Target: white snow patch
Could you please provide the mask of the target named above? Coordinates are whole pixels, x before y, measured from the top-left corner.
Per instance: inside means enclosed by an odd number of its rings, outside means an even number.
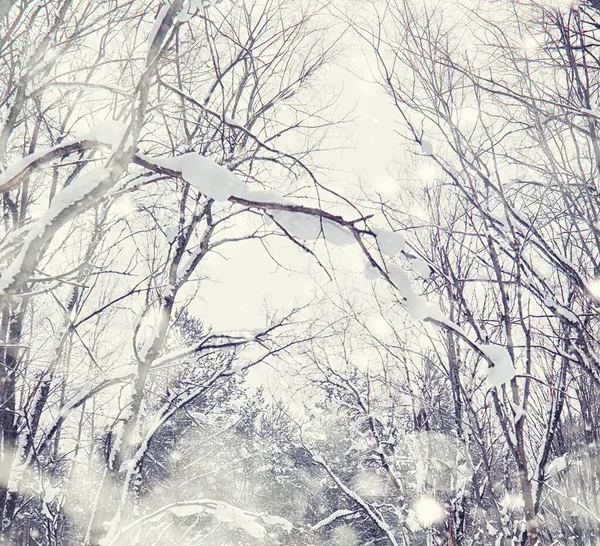
[[[44,149],[31,154],[12,164],[4,171],[0,175],[0,186],[5,184],[20,173],[22,171],[26,169],[35,161],[53,149],[52,147],[50,150]]]
[[[548,308],[556,312],[557,315],[561,316],[570,322],[575,324],[578,323],[578,317],[570,310],[564,306],[555,301],[552,297],[546,297],[543,302]]]
[[[548,476],[554,475],[562,471],[568,467],[568,463],[565,455],[562,456],[555,459],[548,465],[547,472]]]
[[[231,505],[219,504],[215,513],[215,517],[221,521],[229,523],[236,521],[236,518],[238,515],[235,510]]]
[[[278,516],[270,515],[261,515],[261,520],[268,525],[278,525],[283,527],[285,531],[289,532],[293,530],[293,524],[288,520],[284,518]]]
[[[199,502],[197,503],[187,503],[170,507],[170,511],[178,517],[187,517],[202,512],[214,514],[215,518],[223,522],[237,525],[255,538],[263,539],[266,535],[266,531],[264,527],[255,521],[255,519],[247,514],[242,510],[224,502],[217,502],[216,510]]]
[[[287,231],[291,234],[303,240],[317,240],[321,231],[321,222],[320,218],[309,214],[298,212],[279,210],[268,210],[269,214]]]
[[[410,261],[410,266],[417,274],[426,279],[430,277],[431,273],[431,269],[429,265],[423,259],[417,258]]]
[[[491,523],[487,522],[486,525],[486,529],[488,534],[492,536],[495,536],[498,532],[498,531]]]
[[[319,455],[313,455],[312,459],[313,459],[314,462],[323,466],[326,466],[325,460]]]
[[[382,230],[374,230],[375,234],[376,234],[378,246],[383,255],[394,256],[405,250],[406,243],[403,235],[399,232],[394,232]]]
[[[334,512],[326,518],[320,521],[312,527],[312,530],[315,531],[319,529],[328,525],[337,519],[350,515],[354,514],[354,511],[345,509],[341,509]]]
[[[502,228],[509,232],[511,227],[507,217],[505,215],[501,215],[499,216],[495,215],[490,211],[489,210],[489,214],[492,220],[496,221],[498,223],[502,226]]]
[[[193,16],[193,12],[191,10],[190,12],[191,6],[188,7],[190,8],[184,8],[179,14],[176,18],[176,21],[180,23],[184,23],[189,21]]]
[[[519,404],[514,404],[513,402],[509,402],[514,412],[514,423],[518,423],[522,418],[524,414],[523,406]]]
[[[205,511],[205,507],[200,505],[177,505],[170,508],[170,510],[175,516],[183,518]]]
[[[55,218],[66,208],[79,202],[92,192],[102,182],[111,176],[110,169],[99,168],[92,171],[85,173],[80,176],[72,183],[57,193],[53,199],[47,212],[36,224],[41,223],[45,226],[50,225]]]
[[[407,275],[403,270],[394,264],[388,267],[390,278],[398,290],[400,294],[406,301],[406,307],[408,312],[414,319],[423,320],[430,318],[438,320],[445,323],[448,322],[447,318],[442,314],[438,306],[429,302],[420,296],[415,292]]]
[[[48,484],[45,484],[43,493],[42,498],[44,503],[46,504],[50,504],[58,495],[59,491],[53,487],[50,483],[46,483]]]
[[[509,382],[515,377],[516,373],[512,360],[508,351],[504,346],[488,344],[479,344],[477,348],[484,354],[491,364],[488,371],[488,382],[491,387],[498,387]]]
[[[378,279],[381,275],[380,271],[376,268],[372,266],[368,261],[365,265],[364,270],[364,275],[367,280],[374,280]]]
[[[147,317],[148,324],[153,324],[150,334],[138,352],[138,356],[142,361],[146,360],[149,352],[155,342],[159,339],[162,322],[166,318],[161,317],[162,311],[159,311],[151,313],[152,316]],[[170,289],[173,290],[172,284]]]
[[[179,233],[179,226],[172,226],[165,228],[165,235],[169,244],[172,244],[176,239]]]
[[[167,156],[169,157],[161,156],[151,156],[140,153],[136,153],[137,157],[144,161],[150,163],[159,167],[166,168],[171,170],[180,171],[180,167],[179,156],[175,157]]]
[[[222,118],[223,122],[231,126],[240,128],[244,129],[244,125],[238,122],[229,116],[225,114]]]
[[[557,305],[556,310],[558,314],[567,320],[572,323],[577,323],[578,321],[578,317],[571,311],[565,307],[560,305]]]
[[[168,161],[170,168],[176,168],[181,171],[182,176],[184,180],[208,197],[221,202],[227,201],[233,195],[243,195],[245,190],[245,185],[239,178],[226,168],[218,164],[211,159],[196,153],[188,153],[172,159]]]
[[[215,517],[221,521],[228,523],[235,523],[253,537],[261,539],[266,536],[266,532],[265,528],[241,510],[225,503],[219,503],[215,515]]]
[[[336,246],[345,246],[355,242],[355,238],[352,232],[347,228],[329,220],[323,220],[322,227],[326,241]]]

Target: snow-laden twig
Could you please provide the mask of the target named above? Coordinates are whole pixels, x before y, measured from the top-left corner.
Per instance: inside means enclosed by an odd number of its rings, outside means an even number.
[[[55,232],[74,216],[90,206],[105,194],[113,180],[113,174],[109,169],[99,168],[83,174],[55,195],[46,213],[33,224],[23,242],[20,251],[13,261],[2,273],[0,280],[0,294],[9,295],[18,291],[29,279],[35,268],[38,258],[43,246]]]
[[[312,531],[316,531],[320,529],[329,525],[338,519],[353,515],[358,512],[355,510],[341,509],[334,512],[311,527]]]
[[[118,544],[123,544],[123,537],[141,525],[156,521],[168,514],[177,517],[185,517],[200,513],[212,514],[217,520],[238,526],[255,538],[263,539],[266,535],[266,529],[259,521],[267,525],[280,526],[289,531],[294,526],[288,521],[281,517],[264,514],[256,514],[241,509],[223,501],[208,499],[196,499],[194,500],[175,502],[159,508],[153,512],[134,521],[103,541],[102,546],[114,546]]]
[[[346,495],[360,506],[377,526],[387,537],[393,546],[399,546],[396,538],[390,527],[375,507],[366,501],[357,493],[344,484],[328,463],[320,456],[309,451],[313,461],[323,467],[327,473],[335,483]]]
[[[303,222],[297,223],[297,219],[316,221],[325,237],[348,244],[350,235],[358,243],[370,266],[386,281],[397,290],[405,301],[409,313],[415,318],[448,330],[455,334],[490,363],[491,368],[500,367],[505,359],[495,358],[500,349],[495,346],[488,347],[470,339],[463,329],[443,314],[437,307],[416,294],[405,272],[394,264],[379,263],[366,247],[363,237],[370,236],[377,240],[377,233],[367,228],[362,229],[356,228],[357,220],[350,221],[319,208],[290,203],[284,199],[264,201],[258,201],[251,198],[257,196],[251,194],[245,195],[245,186],[227,169],[198,154],[188,154],[174,158],[154,158],[134,153],[133,162],[155,173],[185,180],[198,187],[199,191],[225,191],[218,185],[223,185],[227,191],[219,194],[219,198],[225,198],[232,203],[273,214],[286,213],[284,223],[291,223],[305,235],[308,229]],[[26,282],[29,277],[29,268],[24,267],[27,249],[38,236],[40,230],[34,226],[30,230],[17,261],[0,281],[0,288],[7,292]],[[44,162],[66,151],[52,149],[27,160],[18,169],[14,169],[10,184],[16,185],[29,171],[30,165]],[[404,240],[398,237],[390,239],[387,234],[381,234],[382,251],[387,253],[403,249]],[[95,149],[104,143],[84,139],[75,142],[68,148],[69,152]],[[193,166],[193,176],[186,176],[187,163]],[[503,381],[509,380],[509,372],[500,374]],[[202,172],[199,179],[195,170],[198,166]],[[498,386],[498,381],[493,381],[493,386]],[[366,222],[364,215],[359,221]],[[45,224],[47,220],[43,219],[39,221]],[[390,244],[398,248],[390,249]],[[50,211],[46,214],[56,215]],[[312,225],[309,221],[312,234]]]

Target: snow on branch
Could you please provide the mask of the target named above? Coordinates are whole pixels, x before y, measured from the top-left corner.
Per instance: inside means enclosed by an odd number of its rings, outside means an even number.
[[[14,260],[2,273],[0,280],[0,295],[9,295],[17,293],[28,281],[37,264],[38,258],[46,242],[69,220],[93,204],[104,195],[112,183],[113,173],[107,169],[99,168],[83,174],[77,178],[68,186],[64,188],[55,195],[46,213],[31,226],[18,254]]]
[[[275,193],[250,191],[238,177],[225,167],[200,154],[190,153],[171,158],[153,158],[136,152],[131,159],[134,163],[155,173],[184,180],[203,194],[217,201],[225,201],[262,211],[273,219],[292,236],[311,241],[321,236],[336,246],[357,242],[367,259],[367,272],[369,277],[379,276],[396,289],[405,302],[407,310],[412,317],[451,331],[487,360],[490,365],[490,385],[498,386],[512,380],[515,368],[507,365],[506,356],[499,357],[499,350],[471,340],[462,328],[446,317],[438,307],[417,294],[404,270],[395,264],[379,263],[367,248],[363,238],[369,236],[374,238],[381,253],[391,257],[405,251],[406,243],[403,236],[396,232],[376,231],[356,226],[361,222],[366,226],[367,217],[363,216],[351,221],[318,208],[291,203]],[[81,203],[88,197],[96,198],[96,187],[102,184],[102,169],[80,177],[70,186],[57,195],[46,215],[33,225],[23,244],[18,257],[0,278],[0,291],[6,293],[15,292],[29,277],[47,230],[56,230],[78,211],[87,207]],[[104,146],[114,147],[116,140],[106,134],[119,133],[109,122],[90,131],[86,138],[29,156],[0,176],[0,192],[12,189],[36,167],[56,157]]]
[[[493,364],[489,369],[488,374],[488,382],[491,387],[499,387],[504,384],[508,383],[515,377],[516,373],[511,357],[506,347],[500,345],[486,344],[479,344],[478,347],[481,353],[482,352],[489,362]]]
[[[127,468],[128,474],[133,475],[137,470],[138,466],[146,454],[151,441],[157,433],[169,420],[173,415],[203,394],[215,384],[220,379],[225,376],[228,364],[220,369],[216,370],[209,379],[200,385],[191,389],[185,394],[166,403],[163,406],[156,415],[145,434],[144,440],[141,443],[132,459],[123,464]]]
[[[349,244],[351,235],[355,239],[363,233],[375,234],[356,228],[356,224],[367,219],[363,217],[349,222],[340,216],[332,214],[318,208],[290,203],[274,192],[257,192],[246,189],[246,185],[235,175],[225,167],[216,163],[211,159],[196,153],[190,153],[173,158],[151,158],[145,155],[136,154],[133,159],[135,163],[157,173],[184,180],[204,194],[216,200],[229,202],[264,211],[287,226],[301,238],[311,239],[315,238],[315,217],[319,223],[317,228],[334,244]]]
[[[0,174],[0,193],[4,193],[15,188],[25,180],[32,172],[53,160],[57,158],[64,158],[74,153],[90,150],[99,149],[103,147],[103,142],[95,138],[89,139],[82,138],[61,143],[49,148],[40,150],[26,156],[19,161],[11,165]]]
[[[146,66],[149,67],[154,63],[158,56],[162,45],[166,37],[168,32],[183,8],[184,0],[169,0],[162,5],[150,31],[147,42],[148,52],[146,59]]]
[[[351,236],[358,243],[363,253],[367,258],[367,274],[382,277],[397,290],[406,303],[406,308],[412,317],[451,331],[466,342],[470,347],[487,360],[490,366],[490,374],[489,381],[491,386],[499,386],[510,381],[515,375],[514,368],[505,348],[497,345],[487,345],[471,340],[463,329],[443,314],[439,307],[420,296],[416,293],[405,271],[395,264],[381,264],[371,255],[362,238],[367,235],[375,237],[380,251],[390,257],[405,251],[406,242],[400,233],[356,228],[356,224],[360,222],[366,223],[366,217],[351,221],[317,208],[292,204],[282,198],[278,199],[270,194],[267,202],[250,199],[246,193],[245,186],[232,181],[233,174],[225,167],[215,164],[208,167],[209,158],[190,159],[187,154],[178,158],[154,160],[145,156],[134,156],[134,162],[153,171],[172,177],[181,178],[193,185],[200,184],[197,170],[191,175],[190,180],[186,180],[185,171],[190,163],[197,166],[204,176],[213,177],[210,182],[202,181],[203,185],[216,185],[220,184],[226,188],[225,193],[232,192],[227,201],[252,208],[262,210],[276,220],[290,235],[309,240],[316,239],[320,233],[334,244],[348,244]]]
[[[327,517],[320,521],[316,524],[311,527],[312,531],[316,531],[320,529],[329,525],[338,519],[343,518],[354,515],[358,512],[355,510],[341,509],[334,512]]]
[[[200,342],[191,347],[187,347],[183,349],[170,352],[159,357],[154,360],[152,366],[154,368],[164,366],[172,362],[192,355],[196,355],[202,352],[218,350],[235,349],[253,343],[264,344],[271,332],[283,325],[283,321],[269,328],[255,332],[240,333],[239,335],[235,335],[227,333],[216,333],[208,335]],[[228,371],[227,375],[231,375],[231,370]]]
[[[112,546],[123,543],[123,536],[141,525],[157,521],[168,515],[178,518],[186,518],[193,515],[205,513],[213,516],[217,520],[242,529],[254,538],[262,539],[266,537],[267,532],[263,524],[283,527],[284,530],[289,531],[293,529],[292,523],[281,517],[262,514],[255,514],[241,509],[225,502],[209,499],[199,499],[187,501],[180,501],[166,505],[149,514],[134,521],[103,542],[103,546]]]
[[[47,430],[42,441],[36,450],[42,453],[72,411],[78,408],[95,395],[104,390],[128,380],[135,376],[137,369],[135,365],[129,365],[120,367],[104,375],[92,385],[83,389],[69,401],[60,408],[58,415]]]
[[[340,489],[351,499],[363,509],[370,518],[385,535],[393,546],[398,546],[397,540],[390,527],[380,514],[376,507],[366,501],[357,493],[344,484],[337,474],[325,460],[321,456],[314,454],[309,451],[312,457],[313,461],[323,467],[327,473]]]

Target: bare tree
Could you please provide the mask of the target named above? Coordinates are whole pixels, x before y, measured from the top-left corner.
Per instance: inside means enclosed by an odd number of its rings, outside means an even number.
[[[1,469],[2,540],[29,541],[34,508],[48,521],[43,535],[48,543],[62,543],[61,529],[70,527],[77,543],[115,542],[149,508],[139,501],[148,450],[168,422],[240,372],[300,341],[302,333],[276,335],[295,315],[274,317],[267,327],[251,333],[209,331],[182,345],[176,345],[171,332],[196,294],[205,257],[231,245],[263,241],[272,232],[262,223],[265,211],[280,224],[287,223],[283,213],[311,218],[323,231],[323,223],[353,238],[361,234],[352,222],[307,204],[287,204],[282,196],[308,180],[314,194],[322,190],[308,161],[330,123],[322,115],[326,108],[311,91],[310,80],[335,54],[334,45],[318,40],[322,27],[318,5],[289,7],[277,2],[209,5],[177,0],[163,4],[124,2],[23,2],[13,7],[1,22],[2,106],[8,110],[0,134],[1,188],[3,200],[2,276],[0,280],[2,314]],[[105,449],[104,469],[89,482],[96,494],[84,525],[67,521],[74,510],[65,491],[79,464],[96,465],[99,449],[86,447],[90,443]],[[191,357],[209,359],[210,372],[163,398],[154,396],[162,374]],[[249,215],[252,226],[240,229],[238,218]],[[305,249],[302,239],[287,230],[283,232]],[[240,353],[250,345],[257,347],[252,357]],[[287,178],[277,186],[268,182],[274,176]],[[210,360],[214,353],[228,356],[219,362]],[[43,492],[58,488],[63,492],[54,496]]]
[[[517,374],[509,380],[494,384],[485,399],[472,399],[466,384],[479,362],[457,352],[453,337],[465,338],[454,329],[446,339],[448,376],[453,387],[458,430],[475,426],[479,406],[494,414],[504,437],[503,447],[512,459],[511,470],[517,474],[526,528],[514,532],[522,543],[538,544],[540,532],[556,540],[555,530],[539,525],[538,517],[544,518],[544,487],[549,485],[548,463],[556,450],[556,437],[566,405],[582,408],[572,394],[584,371],[585,382],[597,382],[596,332],[597,216],[596,74],[594,7],[583,4],[556,10],[533,3],[458,9],[452,14],[407,2],[396,2],[354,26],[371,47],[377,61],[380,82],[396,106],[407,138],[418,161],[430,164],[431,175],[418,190],[406,192],[404,202],[378,203],[396,229],[410,229],[411,245],[406,258],[424,260],[432,274],[425,274],[427,291],[441,306],[446,314],[479,344],[493,344],[506,349]],[[490,483],[481,494],[497,505],[499,484]],[[419,217],[410,214],[417,205],[423,213]],[[475,413],[473,418],[463,415],[463,407]],[[507,541],[514,531],[502,531]]]

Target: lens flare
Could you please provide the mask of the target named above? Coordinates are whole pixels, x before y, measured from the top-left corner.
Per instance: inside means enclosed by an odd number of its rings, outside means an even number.
[[[420,524],[424,527],[428,527],[444,519],[445,515],[445,511],[443,507],[435,498],[428,496],[423,496],[418,501],[414,509]]]

